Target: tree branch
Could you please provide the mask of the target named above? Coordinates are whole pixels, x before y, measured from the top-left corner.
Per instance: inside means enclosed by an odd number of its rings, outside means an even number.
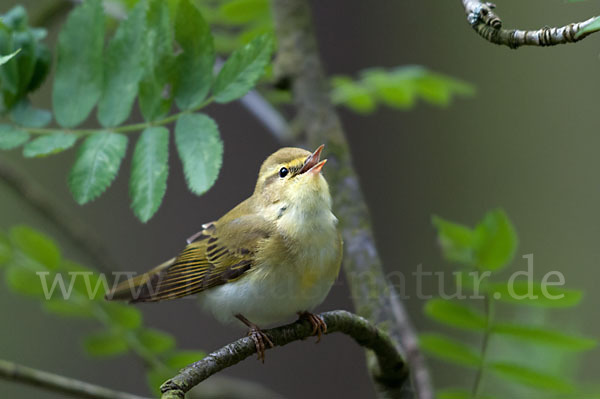
[[[394,344],[386,334],[363,318],[346,311],[339,310],[320,314],[327,325],[327,333],[340,332],[350,336],[360,345],[373,351],[380,371],[377,377],[383,385],[398,387],[404,385],[407,374],[406,366],[400,354]],[[245,359],[256,353],[255,343],[250,337],[244,337],[208,355],[203,359],[185,368],[176,376],[164,383],[161,389],[163,393],[162,399],[183,399],[189,390],[212,375]],[[264,331],[276,346],[283,346],[295,341],[306,339],[312,335],[312,325],[306,320],[301,319],[291,324]]]
[[[478,0],[461,0],[467,15],[467,19],[469,23],[477,33],[485,39],[493,43],[500,45],[505,45],[511,48],[515,49],[521,46],[551,46],[560,44],[573,43],[583,39],[591,34],[600,30],[599,28],[579,34],[578,33],[595,21],[598,17],[593,17],[585,21],[577,23],[573,23],[560,27],[546,27],[536,30],[502,29],[502,19],[494,12],[495,5],[491,3],[485,3]]]
[[[396,299],[393,287],[386,281],[381,260],[376,248],[368,209],[359,185],[357,175],[353,169],[349,146],[345,137],[339,118],[330,100],[328,82],[324,74],[319,56],[307,0],[273,0],[273,11],[279,48],[275,65],[275,77],[290,79],[292,83],[293,98],[298,112],[298,119],[307,132],[309,144],[313,148],[322,143],[326,144],[328,163],[325,173],[330,184],[334,201],[334,210],[339,219],[344,242],[344,267],[357,312],[387,333],[407,356],[414,376],[421,376],[414,381],[420,399],[432,399],[429,375],[420,358],[417,340],[402,303]],[[380,371],[368,352],[368,366],[378,388],[386,397],[409,398],[415,397],[410,384],[388,386],[378,376]]]
[[[4,360],[0,360],[0,377],[8,380],[45,388],[46,389],[79,398],[98,399],[149,399],[144,397],[112,390],[107,388],[77,380],[23,366]]]

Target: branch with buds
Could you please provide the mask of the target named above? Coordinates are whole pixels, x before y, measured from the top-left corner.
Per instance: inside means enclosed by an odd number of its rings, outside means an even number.
[[[320,314],[327,326],[326,334],[341,332],[351,337],[360,345],[372,351],[377,360],[378,372],[374,377],[379,383],[379,387],[387,387],[392,390],[405,384],[408,374],[407,366],[394,344],[386,334],[371,324],[365,319],[346,311],[337,310]],[[234,365],[256,353],[256,345],[250,337],[244,337],[213,352],[201,360],[186,367],[176,376],[164,383],[161,388],[163,394],[161,399],[183,399],[188,391],[217,372]],[[299,320],[291,324],[263,331],[271,340],[275,346],[283,346],[295,341],[306,339],[314,334],[312,325],[306,320]]]
[[[583,22],[573,23],[560,27],[546,27],[536,30],[502,29],[502,20],[494,11],[496,6],[492,3],[484,2],[477,0],[461,0],[467,15],[467,19],[469,23],[478,34],[488,41],[500,45],[505,45],[511,48],[515,49],[521,46],[551,46],[560,44],[573,43],[581,40],[593,33],[600,31],[600,26],[589,29],[590,25],[596,21],[599,17],[593,17]]]

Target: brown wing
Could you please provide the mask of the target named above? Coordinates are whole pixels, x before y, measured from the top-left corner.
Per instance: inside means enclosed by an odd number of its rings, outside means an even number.
[[[196,294],[210,288],[238,279],[252,269],[255,252],[260,240],[265,239],[270,235],[270,225],[262,217],[250,216],[245,216],[238,218],[216,222],[205,225],[203,230],[194,237],[194,241],[186,247],[170,266],[157,271],[154,276],[144,279],[147,287],[141,289],[137,298],[132,298],[131,302],[150,302],[180,298],[189,295]]]

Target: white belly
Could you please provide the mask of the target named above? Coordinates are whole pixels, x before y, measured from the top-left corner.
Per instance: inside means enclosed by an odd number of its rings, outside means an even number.
[[[232,322],[236,314],[240,314],[261,327],[284,322],[294,317],[298,312],[311,310],[324,301],[338,275],[341,249],[334,216],[330,212],[331,218],[316,219],[323,221],[309,231],[299,247],[295,246],[296,251],[287,264],[269,264],[267,259],[263,264],[257,265],[246,275],[238,280],[211,289],[201,294],[200,298],[205,308],[209,310],[222,322]]]

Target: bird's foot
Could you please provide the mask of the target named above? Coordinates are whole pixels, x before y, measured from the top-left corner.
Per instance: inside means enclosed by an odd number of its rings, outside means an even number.
[[[313,327],[312,334],[317,336],[317,340],[316,343],[320,342],[321,336],[327,333],[327,325],[321,316],[306,311],[298,313],[300,319],[305,319],[309,321]]]
[[[237,318],[250,328],[250,329],[247,335],[254,341],[257,353],[258,358],[263,364],[265,360],[265,351],[268,345],[269,348],[273,348],[275,346],[271,340],[258,326],[251,322],[242,315],[239,314],[235,316]]]

